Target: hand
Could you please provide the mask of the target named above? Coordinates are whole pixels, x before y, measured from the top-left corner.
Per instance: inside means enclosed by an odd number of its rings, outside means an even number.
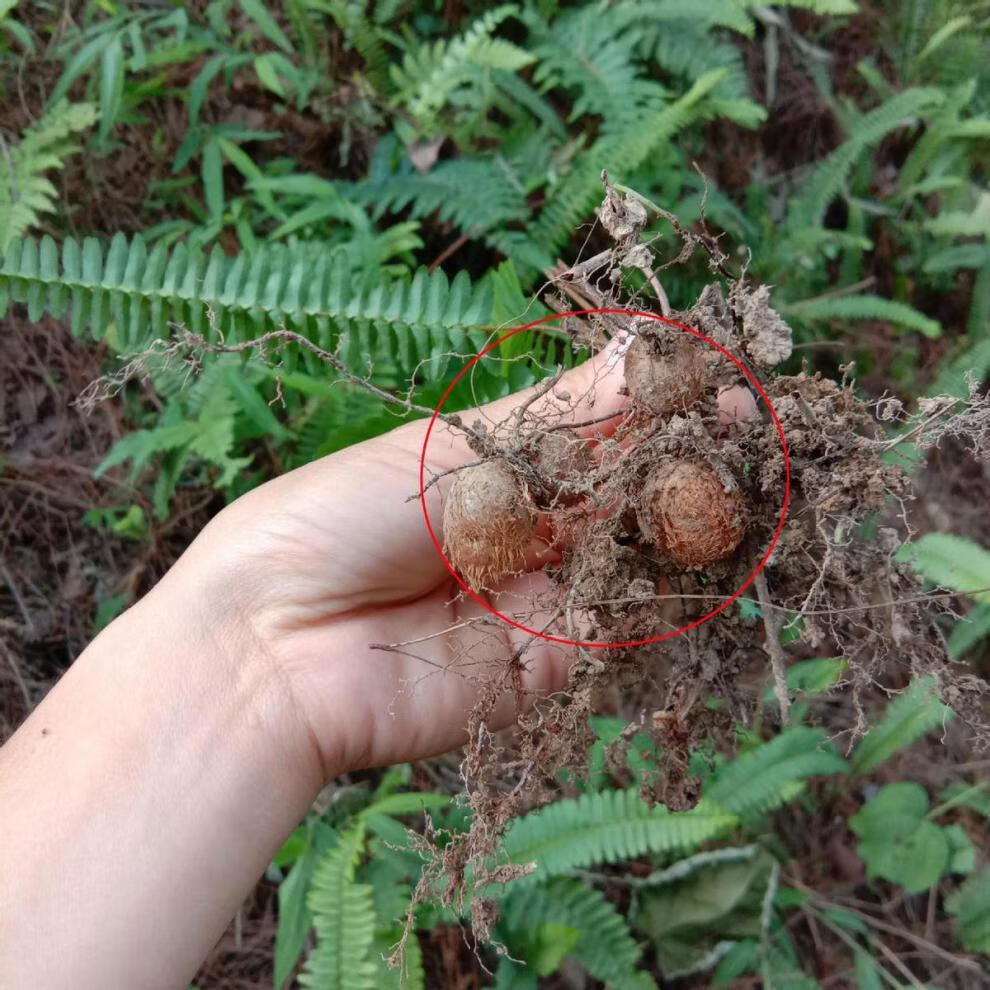
[[[241,648],[263,657],[288,695],[299,730],[311,740],[325,780],[345,770],[422,758],[449,750],[464,742],[467,718],[488,671],[532,639],[463,597],[428,537],[418,497],[419,460],[427,422],[418,420],[266,483],[227,508],[205,530],[165,581],[195,589],[216,623],[252,632]],[[566,405],[551,394],[536,401],[531,411],[564,415],[576,422],[620,411],[621,356],[615,346],[564,376],[554,392],[572,396]],[[532,643],[522,656],[524,692],[538,695],[564,687],[572,650],[546,641]],[[430,441],[427,466],[437,474],[476,459],[461,434],[438,422]],[[498,590],[511,600],[531,603],[550,589],[547,575],[535,570],[506,581]],[[506,419],[528,395],[523,393],[462,415],[467,425],[480,418],[490,425]],[[427,491],[431,521],[441,540],[442,498],[453,479],[448,475]],[[492,724],[505,726],[515,715],[515,695],[505,692]],[[554,551],[546,546],[533,548],[532,566],[537,569]],[[372,644],[409,643],[391,652],[372,648]],[[538,615],[526,623],[539,629]],[[601,425],[584,431],[601,433]]]

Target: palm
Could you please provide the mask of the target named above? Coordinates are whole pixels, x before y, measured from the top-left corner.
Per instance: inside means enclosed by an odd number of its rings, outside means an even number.
[[[428,536],[417,494],[420,452],[426,423],[416,422],[307,466],[268,483],[232,505],[220,518],[235,542],[236,573],[251,575],[244,606],[267,648],[287,676],[329,766],[365,767],[434,754],[463,743],[466,719],[493,664],[524,646],[522,686],[527,695],[562,688],[572,654],[561,646],[533,638],[491,615],[480,605],[462,595]],[[429,468],[439,473],[474,459],[464,440],[442,425],[430,440]],[[536,572],[510,579],[498,590],[509,600],[535,602],[552,591],[544,573]],[[572,394],[589,390],[600,370],[600,360],[569,373],[566,385]],[[435,529],[442,517],[442,494],[451,482],[449,476],[427,491],[428,504]],[[500,421],[520,403],[519,395],[484,408],[478,414]],[[596,414],[618,407],[615,380],[599,392]],[[493,720],[505,725],[514,715],[515,695],[507,691]],[[540,615],[530,615],[527,625],[538,629]]]

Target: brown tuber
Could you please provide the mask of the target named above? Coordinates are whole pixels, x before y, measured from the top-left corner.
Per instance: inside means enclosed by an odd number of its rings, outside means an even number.
[[[512,469],[504,460],[494,459],[460,471],[453,482],[444,507],[444,549],[449,561],[475,592],[486,588],[503,577],[520,569],[534,531],[534,519],[524,487]]]
[[[528,443],[528,448],[524,455],[534,470],[536,476],[530,486],[535,502],[542,508],[571,506],[586,495],[589,474],[594,470],[594,458],[590,447],[575,431],[568,428],[537,433]]]
[[[729,488],[709,464],[690,461],[675,461],[655,469],[648,477],[642,493],[638,516],[641,529],[645,537],[683,569],[701,567],[725,558],[737,548],[745,532],[745,503],[742,494],[734,488]]]
[[[704,394],[706,382],[706,366],[697,346],[692,340],[680,339],[669,356],[658,354],[656,342],[650,337],[642,334],[634,340],[626,354],[624,368],[626,386],[634,403],[658,415],[668,415],[686,410],[700,401]]]

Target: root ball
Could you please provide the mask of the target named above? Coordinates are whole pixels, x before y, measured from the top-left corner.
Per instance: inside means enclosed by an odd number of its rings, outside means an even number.
[[[594,459],[589,445],[571,428],[538,433],[532,440],[527,451],[527,457],[538,478],[530,488],[540,508],[571,506],[584,497],[580,487],[594,467]]]
[[[706,381],[706,367],[698,348],[693,341],[679,340],[669,357],[658,354],[653,340],[641,334],[632,344],[626,354],[624,366],[626,386],[634,403],[658,415],[668,415],[688,409],[700,401],[704,393]]]
[[[444,549],[449,560],[473,590],[479,591],[520,568],[534,531],[534,519],[524,487],[509,465],[504,460],[489,460],[482,464],[459,471],[452,485],[444,509]]]
[[[745,501],[740,491],[728,489],[711,465],[690,461],[676,461],[659,467],[649,475],[642,493],[639,514],[639,522],[643,534],[678,565],[685,568],[701,567],[725,558],[734,551],[742,539],[746,526]]]

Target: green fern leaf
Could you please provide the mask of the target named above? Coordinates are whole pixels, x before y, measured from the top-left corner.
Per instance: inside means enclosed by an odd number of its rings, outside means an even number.
[[[19,144],[0,155],[0,253],[5,252],[13,242],[38,221],[39,215],[55,211],[57,190],[45,176],[46,172],[61,169],[67,157],[78,149],[73,136],[93,126],[97,117],[96,107],[88,103],[71,103],[62,99],[49,109],[42,118],[26,129]]]
[[[985,867],[982,871],[971,876],[962,886],[946,899],[946,909],[954,918],[954,927],[960,942],[970,952],[990,954],[990,867]]]
[[[782,307],[782,311],[788,316],[811,322],[818,320],[869,320],[887,322],[911,330],[915,330],[930,338],[938,338],[943,330],[939,323],[905,303],[867,294],[858,294],[793,303]]]
[[[377,182],[358,183],[346,188],[348,197],[371,207],[374,216],[379,217],[386,211],[397,212],[409,206],[414,218],[436,213],[440,219],[454,223],[461,231],[477,236],[492,228],[525,218],[529,213],[524,190],[503,159],[488,159],[460,159],[440,163],[426,174],[390,175]]]
[[[601,196],[601,171],[608,169],[618,176],[641,165],[661,143],[669,140],[693,120],[704,115],[704,100],[725,76],[725,69],[718,69],[704,75],[680,98],[627,127],[622,133],[603,134],[590,149],[578,156],[569,174],[552,190],[540,215],[528,230],[528,234],[550,264],[555,253],[572,235],[575,229],[585,222]]]
[[[938,585],[963,594],[971,594],[975,600],[990,604],[990,577],[990,552],[972,540],[947,533],[930,533],[911,543],[904,545],[898,552],[895,559],[917,571],[930,581]]]
[[[829,204],[841,190],[852,168],[864,152],[878,143],[887,134],[911,121],[920,113],[938,107],[944,100],[944,92],[940,89],[915,87],[899,93],[880,106],[852,121],[850,127],[852,136],[816,167],[798,195],[791,202],[786,223],[790,231],[820,227]]]
[[[375,918],[371,885],[355,883],[355,869],[364,846],[365,826],[361,821],[340,836],[337,844],[315,870],[308,902],[317,936],[317,945],[309,956],[299,980],[301,985],[319,990],[375,990],[375,965],[369,957],[375,933]]]
[[[406,53],[401,65],[392,65],[391,73],[396,92],[394,103],[406,106],[411,116],[427,121],[441,108],[458,88],[475,80],[479,66],[514,71],[533,61],[533,56],[507,41],[491,38],[492,33],[501,22],[518,13],[515,5],[508,4],[491,9],[478,19],[461,35],[453,39],[425,43]]]
[[[557,924],[577,929],[579,938],[571,954],[593,978],[619,985],[635,971],[641,951],[630,933],[625,920],[601,893],[582,882],[568,878],[557,878],[545,884],[517,889],[513,886],[501,906],[500,925],[509,930],[523,933],[535,926],[543,924]]]
[[[895,753],[930,731],[943,727],[953,716],[952,710],[942,703],[935,692],[933,678],[923,677],[916,680],[891,702],[883,719],[869,730],[854,752],[851,765],[854,772],[865,773],[888,759]]]
[[[451,283],[442,271],[431,273],[421,269],[413,279],[388,281],[369,273],[356,278],[345,254],[314,251],[310,244],[260,245],[253,253],[229,257],[217,246],[208,254],[180,243],[170,250],[159,242],[150,252],[139,235],[129,241],[119,233],[106,251],[96,239],[67,240],[60,249],[49,236],[39,241],[29,237],[13,241],[0,264],[0,317],[11,301],[27,305],[29,318],[36,321],[45,311],[59,317],[69,307],[75,334],[90,326],[102,337],[112,319],[119,350],[131,351],[147,345],[148,338],[165,333],[169,320],[214,339],[221,331],[229,342],[242,340],[285,325],[328,349],[339,347],[357,372],[366,373],[372,357],[386,351],[395,357],[398,337],[407,345],[407,369],[448,352],[470,354],[483,345],[491,328],[492,292],[489,278],[472,285],[464,271]],[[442,362],[434,360],[433,373],[442,374]]]
[[[783,731],[773,739],[745,752],[719,769],[706,789],[705,796],[710,802],[738,815],[747,815],[772,809],[781,805],[794,796],[796,784],[808,777],[841,773],[846,770],[846,764],[827,741],[823,730],[802,726],[793,726]]]
[[[509,889],[531,884],[592,864],[613,862],[645,854],[692,849],[732,827],[737,821],[736,816],[706,801],[687,812],[671,812],[661,805],[650,808],[642,799],[636,789],[603,792],[559,801],[529,814],[513,823],[504,839],[503,852],[508,863],[520,865],[535,863],[537,868],[528,875],[513,881]]]

